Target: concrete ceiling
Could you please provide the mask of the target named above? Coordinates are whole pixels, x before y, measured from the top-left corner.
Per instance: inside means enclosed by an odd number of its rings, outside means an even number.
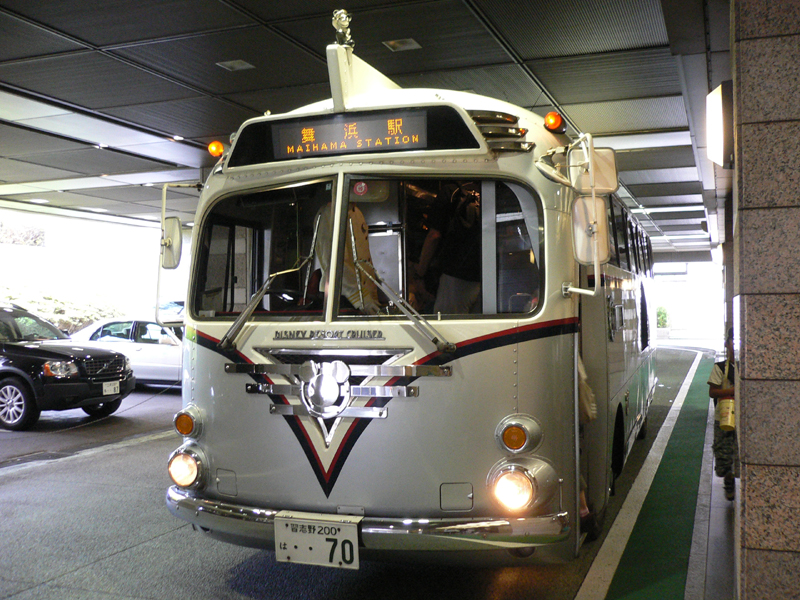
[[[569,118],[570,130],[595,133],[596,144],[615,147],[623,184],[619,196],[638,213],[651,236],[658,260],[710,260],[710,251],[724,240],[725,204],[730,205],[732,171],[715,166],[706,157],[705,96],[730,76],[728,0],[588,0],[554,3],[541,0],[372,0],[280,2],[275,0],[118,0],[99,4],[85,0],[0,0],[0,206],[99,214],[153,221],[159,219],[162,183],[200,181],[214,161],[204,149],[208,141],[227,138],[243,120],[270,111],[277,114],[330,96],[324,50],[334,39],[331,11],[345,7],[353,16],[351,27],[358,55],[403,86],[466,90],[504,99],[543,115],[555,106]],[[179,188],[168,195],[168,211],[191,222],[198,195],[192,188]],[[394,53],[383,42],[410,38],[422,48]],[[231,70],[231,61],[244,61],[246,69]]]

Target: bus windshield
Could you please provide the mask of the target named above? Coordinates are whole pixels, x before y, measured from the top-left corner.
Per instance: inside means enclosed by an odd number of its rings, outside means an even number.
[[[539,307],[539,290],[544,286],[542,205],[535,191],[515,183],[495,180],[445,178],[417,179],[362,177],[348,174],[343,180],[344,192],[338,231],[334,230],[337,181],[333,178],[225,196],[212,207],[202,227],[193,296],[193,313],[202,318],[239,316],[255,293],[266,284],[266,292],[254,310],[254,318],[305,320],[322,320],[326,303],[331,300],[336,319],[401,317],[398,300],[422,314],[453,318],[530,313]],[[336,241],[338,264],[330,264]]]

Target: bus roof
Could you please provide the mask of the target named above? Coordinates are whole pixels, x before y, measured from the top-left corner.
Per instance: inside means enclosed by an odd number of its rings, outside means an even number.
[[[430,89],[403,89],[352,53],[352,47],[332,44],[327,49],[332,98],[279,115],[267,115],[246,121],[235,136],[227,167],[231,168],[323,156],[419,151],[444,151],[450,153],[530,152],[537,145],[549,148],[570,142],[567,138],[547,131],[542,117],[525,109],[500,100],[465,92]]]

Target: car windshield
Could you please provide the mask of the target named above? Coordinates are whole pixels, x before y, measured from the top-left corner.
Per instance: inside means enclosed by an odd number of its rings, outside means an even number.
[[[54,326],[35,316],[15,309],[3,308],[0,312],[0,342],[16,342],[63,339],[68,337]]]

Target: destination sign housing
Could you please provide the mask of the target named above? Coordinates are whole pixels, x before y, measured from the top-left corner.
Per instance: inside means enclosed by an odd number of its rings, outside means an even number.
[[[427,113],[423,111],[401,111],[353,114],[345,114],[296,122],[276,122],[272,127],[274,155],[276,159],[296,158],[336,154],[382,151],[386,152],[415,149],[423,149],[427,147]]]
[[[253,121],[247,124],[238,135],[231,152],[227,167],[234,167],[315,157],[388,152],[478,149],[480,145],[462,116],[451,106],[408,107],[368,111],[362,111]]]

